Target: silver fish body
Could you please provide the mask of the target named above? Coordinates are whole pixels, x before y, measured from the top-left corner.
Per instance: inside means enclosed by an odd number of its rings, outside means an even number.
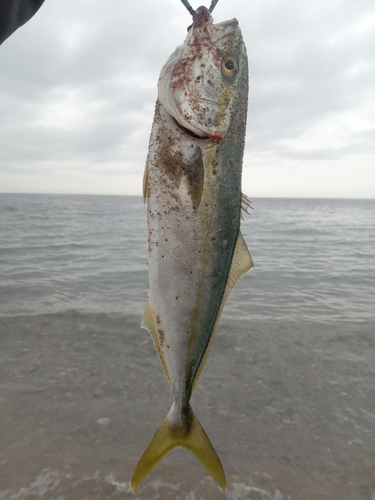
[[[147,204],[149,236],[148,245],[150,294],[144,317],[144,326],[152,333],[157,351],[173,392],[174,399],[173,406],[137,465],[132,481],[132,491],[166,453],[179,445],[193,452],[224,489],[225,475],[219,459],[206,434],[192,410],[189,402],[193,388],[204,366],[225,300],[237,280],[252,267],[252,261],[240,231],[241,208],[246,209],[248,201],[241,193],[241,176],[247,112],[248,78],[246,51],[237,21],[233,20],[214,25],[206,8],[200,7],[185,43],[176,49],[163,68],[159,80],[157,100],[144,179],[144,194]]]

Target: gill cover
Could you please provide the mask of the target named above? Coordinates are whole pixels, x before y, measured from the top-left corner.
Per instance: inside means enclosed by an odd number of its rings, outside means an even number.
[[[158,84],[158,97],[165,110],[182,126],[202,138],[210,137],[220,140],[224,138],[229,127],[232,110],[232,101],[236,93],[236,86],[242,71],[242,66],[246,67],[246,54],[240,29],[236,19],[213,25],[213,20],[206,7],[200,7],[183,45],[179,46],[169,58],[161,71]]]

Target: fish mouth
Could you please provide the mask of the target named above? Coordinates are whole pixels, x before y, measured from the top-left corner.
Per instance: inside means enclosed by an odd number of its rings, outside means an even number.
[[[203,140],[211,139],[210,138],[209,136],[203,136],[203,137],[198,135],[182,125],[173,117],[172,116],[173,120],[180,130],[187,134],[193,138]]]
[[[207,133],[203,136],[201,136],[195,133],[189,129],[180,124],[173,116],[173,120],[180,130],[187,134],[191,137],[195,139],[204,140],[214,139],[215,140],[220,141],[226,137],[222,134],[211,134]]]
[[[223,140],[225,136],[222,134],[208,134],[208,137],[213,139],[219,141]]]

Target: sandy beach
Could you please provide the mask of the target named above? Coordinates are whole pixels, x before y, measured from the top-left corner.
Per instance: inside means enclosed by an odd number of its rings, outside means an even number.
[[[129,491],[129,482],[135,465],[148,442],[169,409],[173,398],[148,333],[139,328],[139,318],[115,315],[67,313],[59,315],[4,317],[0,319],[1,362],[0,367],[0,499],[101,500],[117,497],[143,499],[210,499],[374,500],[375,493],[375,325],[368,323],[345,323],[323,330],[322,325],[275,322],[252,324],[224,319],[220,325],[207,366],[193,394],[192,405],[221,458],[227,476],[228,488],[223,493],[192,455],[185,450],[177,450],[166,456],[133,496]]]

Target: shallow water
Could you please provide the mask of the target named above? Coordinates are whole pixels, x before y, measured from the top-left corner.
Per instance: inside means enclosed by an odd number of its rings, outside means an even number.
[[[375,425],[374,202],[297,200],[254,200],[255,211],[244,223],[243,232],[257,267],[242,279],[228,300],[206,368],[193,393],[192,406],[221,458],[227,476],[228,488],[223,493],[193,456],[183,449],[167,455],[132,496],[128,484],[138,459],[172,403],[171,393],[148,333],[138,327],[147,297],[145,219],[139,198],[58,197],[44,216],[40,206],[49,207],[52,197],[35,197],[32,205],[20,196],[1,196],[1,238],[0,333],[0,500],[39,498],[53,500],[126,498],[200,500],[227,499],[236,500],[375,499]]]
[[[375,365],[374,324],[351,324],[344,328],[324,328],[317,331],[313,323],[296,324],[285,321],[264,323],[224,320],[220,326],[208,364],[194,392],[192,405],[220,455],[228,478],[228,489],[224,494],[194,458],[183,449],[167,455],[136,492],[135,498],[229,499],[296,499],[309,498],[372,499],[375,492],[374,460],[375,438]],[[133,469],[149,440],[172,404],[171,394],[147,332],[139,330],[139,318],[119,315],[65,313],[41,316],[2,318],[1,323],[1,434],[0,499],[27,498],[104,499],[121,495],[130,498],[129,483]],[[356,336],[360,338],[362,347],[357,346]]]

